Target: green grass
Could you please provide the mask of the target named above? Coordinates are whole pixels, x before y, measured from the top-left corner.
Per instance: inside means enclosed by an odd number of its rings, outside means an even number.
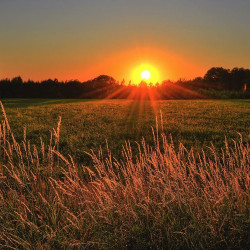
[[[172,135],[175,145],[178,145],[180,141],[189,148],[193,147],[196,150],[210,146],[211,141],[219,148],[223,146],[225,137],[231,142],[231,138],[237,140],[239,137],[237,132],[242,134],[244,142],[249,142],[250,138],[250,100],[212,100],[158,101],[153,105],[150,101],[110,100],[81,100],[31,99],[8,99],[3,101],[8,117],[12,129],[20,140],[23,135],[23,128],[26,127],[28,138],[33,143],[39,143],[41,137],[48,143],[50,136],[50,132],[57,124],[60,115],[62,118],[62,123],[60,143],[60,149],[62,153],[70,154],[79,162],[88,163],[90,159],[84,152],[89,152],[92,148],[96,152],[99,147],[106,148],[106,139],[113,154],[113,155],[119,158],[121,151],[121,146],[128,140],[130,141],[133,149],[137,149],[135,141],[140,141],[143,136],[147,142],[152,143],[151,127],[155,127],[156,117],[160,120],[161,114],[164,124],[164,131],[168,134]]]
[[[155,103],[111,100],[98,101],[94,100],[31,100],[9,99],[4,101],[6,109],[0,123],[0,248],[7,249],[248,249],[249,243],[250,218],[249,214],[250,174],[249,121],[250,101],[162,101]],[[99,145],[105,147],[108,140],[111,151],[107,150],[103,157]],[[51,141],[48,131],[54,128]],[[23,126],[27,128],[27,136],[23,135]],[[205,153],[201,148],[206,146],[211,146]],[[122,147],[127,139],[132,142]],[[57,123],[62,116],[62,124]],[[189,145],[186,149],[182,143]],[[211,139],[215,146],[210,145]],[[46,138],[40,142],[40,137]],[[225,140],[226,135],[230,143]],[[155,126],[156,116],[158,121]]]

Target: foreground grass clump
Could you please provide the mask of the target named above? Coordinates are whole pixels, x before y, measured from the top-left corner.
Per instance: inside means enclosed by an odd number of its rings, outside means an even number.
[[[57,129],[52,131],[49,145],[45,145],[41,139],[40,145],[30,145],[24,132],[23,141],[17,142],[12,132],[5,113],[0,128],[0,243],[3,248],[37,249],[46,248],[153,248],[167,248],[171,249],[190,248],[246,248],[250,243],[248,239],[249,229],[249,177],[250,151],[248,143],[244,143],[240,140],[234,143],[234,147],[229,147],[226,141],[223,150],[219,151],[211,145],[209,156],[204,153],[199,154],[185,148],[182,144],[175,148],[170,137],[165,134],[162,126],[153,131],[154,145],[150,146],[144,140],[138,145],[139,155],[134,155],[128,142],[123,149],[123,159],[114,159],[107,148],[109,158],[103,159],[101,150],[98,155],[91,153],[92,165],[88,166],[79,165],[69,156],[60,155],[60,119]]]

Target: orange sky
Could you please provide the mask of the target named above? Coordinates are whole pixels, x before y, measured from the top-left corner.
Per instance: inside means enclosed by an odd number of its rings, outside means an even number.
[[[6,77],[20,75],[25,79],[36,79],[40,80],[50,78],[57,78],[60,80],[78,79],[83,81],[91,79],[103,74],[109,75],[120,81],[124,79],[127,83],[131,80],[133,83],[137,83],[141,81],[140,73],[143,69],[151,71],[152,75],[150,80],[154,83],[169,79],[174,80],[181,78],[191,79],[197,76],[203,76],[208,68],[198,61],[190,57],[185,57],[164,48],[157,48],[150,46],[138,46],[133,48],[116,51],[101,52],[92,56],[84,53],[72,55],[57,49],[53,54],[42,53],[37,51],[37,55],[31,52],[25,55],[25,60],[21,57],[16,57],[9,54],[10,66],[8,70],[5,69]],[[158,70],[158,76],[155,78],[151,68]],[[11,60],[16,61],[12,65]],[[145,68],[141,66],[145,64]]]
[[[172,52],[161,49],[157,49],[150,47],[139,47],[133,49],[127,50],[109,55],[108,57],[101,58],[92,64],[87,67],[82,71],[81,67],[75,69],[75,73],[72,74],[77,78],[82,79],[86,79],[95,77],[98,71],[99,73],[113,76],[116,79],[123,79],[127,82],[131,81],[137,83],[141,80],[140,74],[143,70],[137,72],[133,72],[141,65],[145,65],[145,70],[151,71],[152,67],[156,68],[159,73],[159,77],[156,78],[160,82],[164,80],[171,79],[176,79],[180,78],[180,72],[182,72],[182,75],[190,79],[198,75],[203,76],[205,72],[203,67],[192,62],[191,58],[185,58]],[[154,83],[154,75],[152,75],[152,80]]]
[[[41,80],[51,78],[62,80],[78,79],[82,81],[88,80],[103,74],[109,75],[120,81],[124,80],[140,81],[140,71],[146,64],[153,72],[151,81],[174,80],[181,78],[190,79],[204,75],[209,68],[219,66],[227,68],[240,67],[250,68],[250,34],[249,29],[250,17],[249,13],[250,1],[220,0],[221,1],[181,0],[153,0],[87,0],[83,1],[75,0],[67,1],[45,0],[41,1],[27,0],[10,1],[2,0],[0,8],[0,29],[1,33],[0,46],[0,78],[11,78],[19,75],[25,79]]]

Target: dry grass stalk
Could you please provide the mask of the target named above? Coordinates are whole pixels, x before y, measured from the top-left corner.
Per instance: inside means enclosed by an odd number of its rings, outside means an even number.
[[[26,130],[23,141],[19,144],[14,138],[2,104],[4,119],[0,127],[1,155],[0,168],[0,222],[2,226],[0,230],[0,246],[8,248],[48,248],[67,247],[124,248],[128,247],[181,248],[216,248],[245,247],[249,243],[246,237],[249,232],[249,185],[250,177],[249,173],[250,153],[249,145],[240,140],[234,143],[234,147],[230,148],[225,140],[225,147],[220,154],[211,144],[209,157],[203,150],[201,154],[195,154],[192,150],[188,151],[181,143],[176,150],[172,141],[164,132],[163,122],[159,132],[158,123],[153,133],[155,145],[151,146],[146,143],[144,139],[138,145],[139,154],[134,156],[129,141],[123,148],[124,159],[117,160],[112,158],[111,153],[104,161],[101,152],[97,155],[90,153],[94,165],[88,167],[75,164],[72,158],[67,159],[59,151],[61,117],[57,128],[51,136],[50,144],[46,146],[41,139],[41,147],[32,146],[26,139]],[[10,140],[7,134],[11,135]]]

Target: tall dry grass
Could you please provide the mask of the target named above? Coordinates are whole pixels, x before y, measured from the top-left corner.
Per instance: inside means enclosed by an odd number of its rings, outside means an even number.
[[[70,156],[64,156],[59,153],[61,119],[59,119],[58,128],[52,131],[49,145],[45,145],[41,138],[41,145],[31,145],[26,138],[26,131],[22,142],[16,142],[3,107],[1,103],[3,113],[3,120],[0,127],[0,248],[40,249],[59,248],[79,249],[90,248],[154,248],[175,249],[192,248],[196,249],[211,248],[247,248],[249,244],[249,172],[250,154],[249,145],[239,140],[230,148],[225,140],[225,147],[221,150],[215,149],[211,143],[210,153],[206,155],[204,151],[200,154],[188,150],[181,144],[175,149],[170,136],[164,133],[163,124],[152,131],[155,144],[150,146],[143,139],[138,145],[138,152],[134,156],[128,141],[122,150],[124,159],[114,159],[108,148],[109,156],[103,160],[102,151],[97,155],[89,153],[93,163],[90,167],[78,165]]]

